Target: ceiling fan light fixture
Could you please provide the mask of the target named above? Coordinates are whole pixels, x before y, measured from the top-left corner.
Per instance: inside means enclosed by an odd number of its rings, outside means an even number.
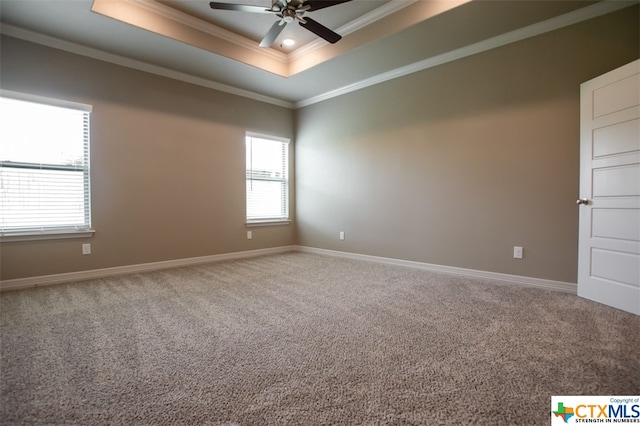
[[[283,11],[283,18],[282,18],[284,22],[289,23],[293,22],[296,18],[297,17],[296,12],[290,9],[287,9]]]
[[[296,41],[294,39],[290,38],[286,38],[282,40],[282,44],[287,47],[291,47],[291,46],[295,45]]]

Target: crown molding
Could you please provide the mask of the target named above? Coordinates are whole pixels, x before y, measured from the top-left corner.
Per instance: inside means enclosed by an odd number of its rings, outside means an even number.
[[[198,18],[168,6],[156,0],[123,0],[125,1],[172,20],[179,23],[235,44],[243,48],[250,50],[259,55],[267,56],[273,59],[287,63],[295,60],[325,46],[329,43],[320,38],[306,44],[288,53],[281,52],[271,48],[260,48],[255,41],[220,27],[210,22]],[[337,32],[344,36],[354,32],[390,15],[414,3],[419,0],[392,0],[338,28]]]
[[[211,35],[235,44],[256,54],[269,57],[273,59],[284,63],[288,62],[288,55],[274,49],[270,49],[260,48],[256,42],[233,32],[222,28],[210,22],[201,19],[168,6],[156,0],[123,0],[154,13],[207,34]]]
[[[244,63],[286,78],[322,63],[344,53],[345,43],[337,47],[322,40],[316,40],[289,53],[285,53],[272,48],[260,48],[255,41],[222,28],[210,22],[173,8],[156,0],[93,0],[91,11],[116,20],[237,61]],[[419,0],[392,0],[341,27],[338,31],[345,35],[364,29],[372,23],[386,18],[403,9],[420,4]],[[404,23],[382,25],[385,31],[378,33],[370,33],[370,37],[379,38],[402,29],[420,20],[430,17],[433,13],[424,14],[421,8],[410,9]],[[434,8],[439,13],[471,0],[439,0],[441,6]],[[364,41],[349,45],[348,50],[360,47]]]
[[[381,6],[342,26],[338,29],[343,35],[347,35],[367,26],[396,12],[417,2],[419,0],[391,0],[390,2],[386,3]]]
[[[105,0],[93,0],[90,10],[92,12],[191,46],[247,64],[286,78],[289,74],[289,69],[285,56],[265,52],[250,43],[237,44],[238,38],[230,35],[227,31],[194,17],[188,19],[179,11],[174,11],[158,2],[139,0],[125,0],[121,1]]]
[[[196,76],[140,61],[60,39],[3,23],[0,27],[0,34],[9,36],[71,53],[80,55],[125,67],[173,79],[219,91],[271,104],[291,109],[295,106],[292,102],[264,95]]]
[[[0,33],[6,35],[76,54],[169,78],[243,97],[291,109],[301,108],[420,71],[449,62],[568,26],[638,4],[638,0],[606,0],[563,15],[507,33],[411,64],[388,71],[377,75],[295,103],[246,90],[141,61],[121,56],[6,24],[0,25]]]
[[[325,46],[329,43],[322,39],[317,39],[302,46],[288,53],[281,52],[271,48],[260,48],[255,41],[220,27],[210,22],[198,18],[168,6],[156,0],[123,0],[157,14],[173,20],[179,23],[225,40],[252,51],[257,54],[271,57],[276,60],[288,63]],[[392,0],[340,27],[336,31],[344,36],[354,32],[390,15],[414,3],[419,0]]]
[[[336,31],[343,36],[350,34],[392,14],[414,3],[419,0],[391,0],[391,1],[338,28]],[[324,40],[319,38],[302,46],[288,54],[288,62],[292,62],[317,50],[329,44]]]
[[[295,108],[301,108],[368,87],[401,77],[499,47],[552,31],[638,4],[637,0],[606,0],[535,24],[534,24],[475,43],[401,67],[383,73],[295,103]]]

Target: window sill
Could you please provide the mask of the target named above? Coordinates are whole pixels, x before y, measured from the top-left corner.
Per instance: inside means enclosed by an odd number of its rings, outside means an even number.
[[[2,235],[0,235],[0,243],[10,242],[27,241],[52,240],[61,239],[84,238],[92,237],[96,231],[92,229],[86,230],[63,230],[45,231],[23,232],[10,233]]]
[[[291,221],[287,219],[283,220],[270,220],[250,221],[246,222],[245,225],[247,227],[271,226],[288,225],[292,222]]]

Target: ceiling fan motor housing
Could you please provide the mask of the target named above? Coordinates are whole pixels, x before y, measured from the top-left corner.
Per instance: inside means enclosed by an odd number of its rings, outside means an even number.
[[[303,5],[303,2],[298,0],[273,0],[271,10],[275,12],[280,12],[289,9],[293,9],[293,10],[297,9]]]

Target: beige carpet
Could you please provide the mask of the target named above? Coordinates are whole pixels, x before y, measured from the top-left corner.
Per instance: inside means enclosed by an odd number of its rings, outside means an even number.
[[[422,424],[548,425],[550,421],[551,395],[640,395],[640,318],[572,295],[431,273],[427,271],[298,253],[286,254],[3,293],[1,297],[1,394],[0,423],[8,425],[117,425]]]

